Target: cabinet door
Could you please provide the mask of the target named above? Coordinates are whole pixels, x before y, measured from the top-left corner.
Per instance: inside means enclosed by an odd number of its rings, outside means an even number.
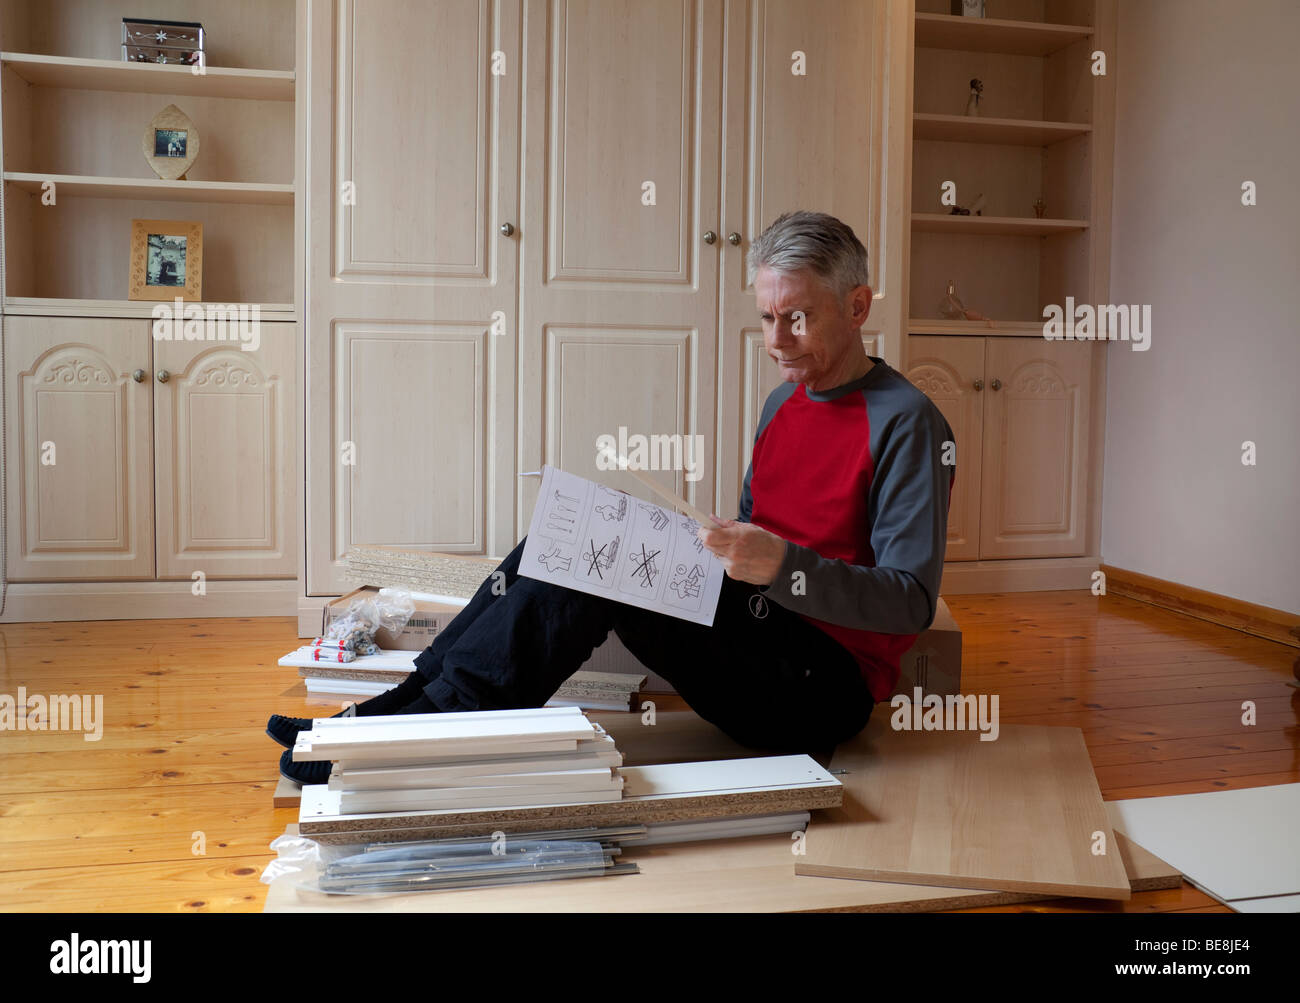
[[[351,545],[360,543],[468,553],[508,550],[514,527],[518,243],[529,236],[518,220],[521,65],[521,0],[338,0],[311,4],[305,75],[308,85],[306,293],[307,409],[307,581],[309,593],[331,594],[349,587],[342,563]]]
[[[298,491],[294,475],[295,327],[293,323],[260,323],[256,350],[244,351],[237,341],[156,341],[154,348],[154,406],[158,577],[191,579],[197,570],[209,578],[288,578],[297,577]]]
[[[988,392],[984,374],[985,339],[980,337],[911,336],[908,345],[908,379],[935,403],[951,427],[956,445],[956,473],[950,504],[945,556],[946,562],[979,559],[979,539],[983,438],[983,408]]]
[[[986,347],[985,429],[980,558],[991,559],[1082,555],[1086,553],[1088,456],[1090,445],[1091,369],[1093,342],[1049,342],[1035,338],[987,338]]]
[[[7,468],[4,475],[7,504],[8,578],[13,581],[149,579],[154,575],[153,492],[150,409],[151,380],[134,381],[133,371],[150,372],[151,339],[148,321],[5,316],[3,321],[6,367]]]
[[[777,380],[774,363],[766,356],[756,302],[745,261],[750,243],[782,212],[800,209],[828,212],[850,225],[867,250],[875,301],[862,333],[872,339],[873,353],[900,365],[902,276],[906,126],[910,113],[907,84],[910,6],[889,0],[864,0],[819,4],[814,14],[805,0],[753,0],[728,4],[726,29],[723,206],[719,245],[722,255],[718,512],[734,515],[764,397]]]
[[[520,290],[522,334],[520,470],[534,470],[544,463],[644,493],[633,479],[599,472],[596,462],[598,436],[679,436],[683,450],[653,461],[648,476],[704,508],[713,505],[715,455],[718,245],[703,242],[704,231],[718,230],[721,4],[688,0],[537,1],[529,4],[526,152],[524,247]],[[518,533],[525,533],[538,486],[535,477],[519,480]]]

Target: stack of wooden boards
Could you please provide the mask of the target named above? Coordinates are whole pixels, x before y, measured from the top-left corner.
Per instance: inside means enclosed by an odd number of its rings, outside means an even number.
[[[471,598],[499,563],[496,559],[470,556],[458,556],[368,545],[353,545],[346,554],[346,575],[355,584],[385,587],[400,587],[419,592],[467,599]]]
[[[498,830],[514,834],[607,825],[731,818],[797,812],[840,804],[841,784],[806,755],[626,768],[611,736],[574,707],[544,709],[316,720],[311,731],[300,734],[292,756],[297,761],[335,761],[328,784],[303,787],[299,821],[301,833],[323,842],[346,843],[415,840],[482,835]]]
[[[415,809],[499,809],[521,804],[596,803],[621,799],[624,781],[617,768],[623,763],[612,739],[574,707],[474,712],[317,719],[311,731],[299,733],[293,755],[296,761],[334,761],[326,788],[340,815]]]
[[[452,890],[436,895],[396,895],[364,899],[304,894],[278,881],[271,884],[265,911],[583,911],[587,912],[712,911],[925,911],[1031,903],[1063,894],[1124,899],[1131,892],[1178,888],[1180,872],[1112,829],[1107,821],[1081,734],[1074,728],[1003,725],[997,742],[980,742],[976,733],[893,731],[881,711],[866,731],[838,748],[829,763],[842,783],[842,807],[814,812],[803,840],[791,840],[797,822],[770,834],[641,848],[636,842],[625,842],[623,859],[636,863],[640,873],[615,882],[561,881],[527,890],[491,889]],[[710,759],[716,767],[729,757],[741,761],[754,755],[690,711],[659,712],[655,727],[643,726],[638,714],[600,714],[599,721],[615,739],[626,763],[663,763]],[[840,877],[809,876],[807,865],[837,868]],[[627,777],[639,768],[624,765],[626,804],[638,787]],[[328,842],[351,842],[357,835],[346,833],[311,837]],[[429,815],[408,817],[418,832],[429,829]],[[302,834],[313,828],[303,812]],[[890,877],[866,877],[867,870]],[[707,836],[726,836],[715,828]]]
[[[277,664],[287,667],[296,667],[310,695],[349,696],[368,697],[382,693],[404,681],[414,668],[414,661],[420,652],[384,649],[373,655],[361,656],[346,664],[323,662],[316,658],[312,646],[304,646],[280,658]],[[597,710],[628,710],[646,679],[644,675],[578,670],[554,694],[547,705],[554,707],[574,707]]]

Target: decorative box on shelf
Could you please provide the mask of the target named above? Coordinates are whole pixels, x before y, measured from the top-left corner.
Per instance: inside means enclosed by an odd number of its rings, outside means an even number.
[[[203,62],[204,32],[201,23],[123,18],[122,23],[122,61],[162,64],[194,65]]]

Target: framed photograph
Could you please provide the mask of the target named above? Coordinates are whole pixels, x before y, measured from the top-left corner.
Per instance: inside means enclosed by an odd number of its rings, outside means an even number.
[[[179,297],[186,301],[200,301],[202,297],[202,254],[203,226],[201,222],[187,221],[133,219],[132,225],[128,298],[132,300],[154,300],[169,301]]]
[[[187,156],[186,150],[188,131],[183,129],[154,129],[154,156],[171,158],[178,157],[183,158]]]
[[[174,105],[168,105],[151,120],[142,137],[142,151],[151,168],[163,180],[182,180],[197,158],[199,151],[199,133],[193,121],[182,111]]]

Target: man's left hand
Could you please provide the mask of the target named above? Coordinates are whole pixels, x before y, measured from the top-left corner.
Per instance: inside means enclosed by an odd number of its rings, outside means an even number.
[[[700,528],[697,535],[707,549],[718,557],[730,577],[748,583],[759,585],[771,585],[784,560],[787,545],[784,539],[754,524],[728,520],[720,526]]]

